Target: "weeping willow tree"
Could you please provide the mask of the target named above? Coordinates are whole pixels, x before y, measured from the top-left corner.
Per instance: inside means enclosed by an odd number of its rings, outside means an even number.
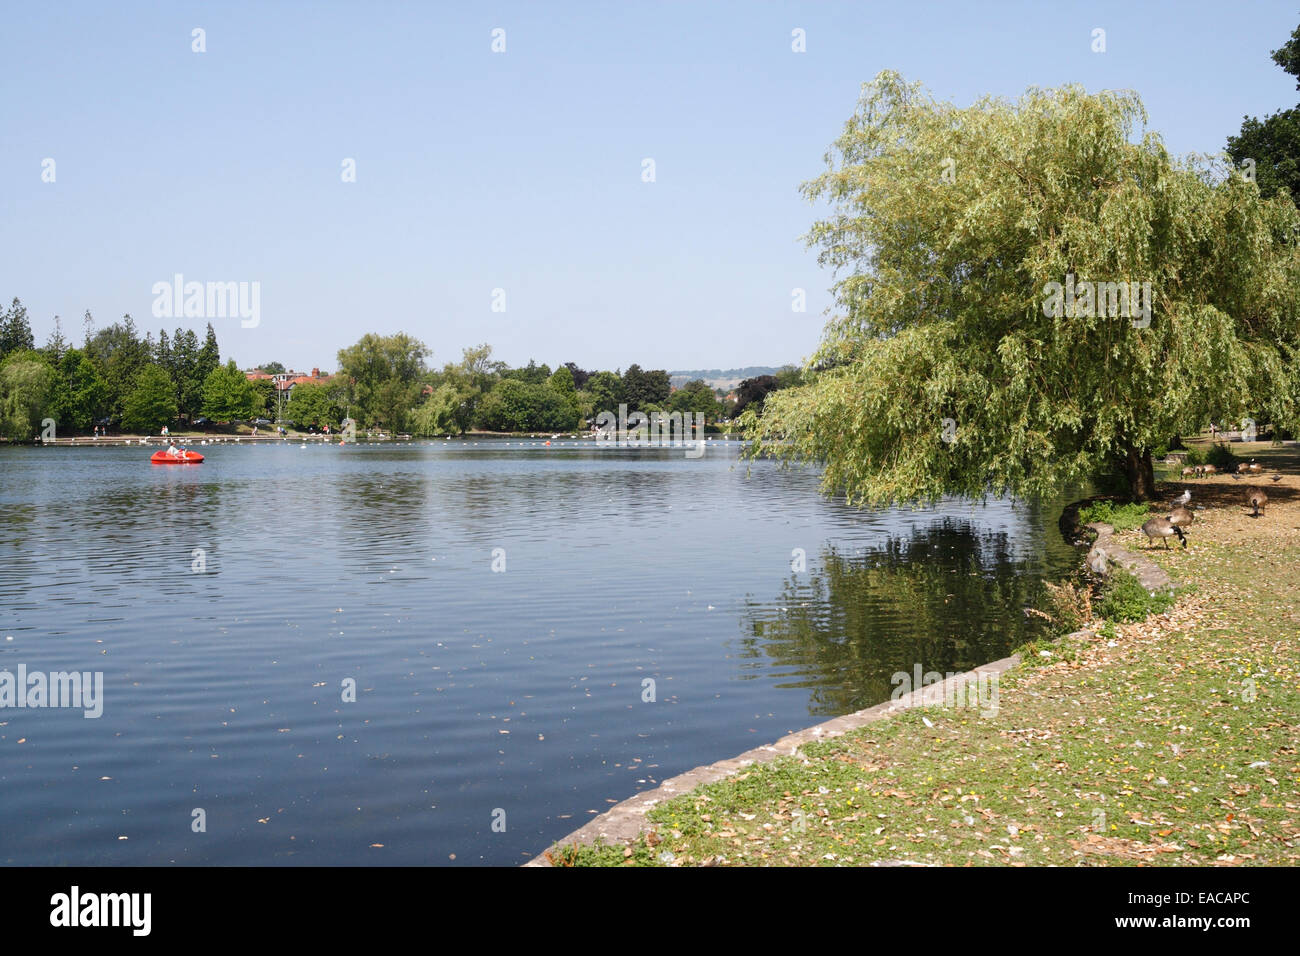
[[[1114,469],[1138,500],[1154,496],[1152,450],[1179,434],[1261,413],[1278,426],[1294,429],[1299,409],[1300,216],[1286,197],[1263,201],[1253,183],[1219,157],[1170,158],[1135,93],[1032,89],[1015,103],[989,97],[965,109],[938,102],[894,73],[883,73],[864,88],[857,110],[826,157],[827,171],[802,187],[808,199],[827,202],[831,211],[806,237],[835,275],[836,314],[806,368],[806,385],[770,394],[761,411],[744,416],[753,454],[822,464],[824,489],[859,505],[932,500],[944,494],[1033,496],[1054,492],[1067,482]]]

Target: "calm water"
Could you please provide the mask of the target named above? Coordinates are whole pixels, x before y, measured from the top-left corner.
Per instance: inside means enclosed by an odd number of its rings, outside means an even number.
[[[15,864],[516,864],[614,803],[694,766],[727,757],[819,720],[888,699],[894,671],[962,669],[999,657],[1028,636],[1023,606],[1035,599],[1040,580],[1077,560],[1054,527],[1061,503],[953,502],[926,511],[857,512],[818,497],[814,474],[737,463],[738,446],[713,443],[704,459],[688,460],[680,449],[633,450],[519,441],[371,446],[219,446],[197,467],[150,466],[145,448],[0,449],[0,669],[103,671],[103,717],[62,709],[0,709],[0,862]],[[194,809],[206,812],[206,833],[192,832]],[[792,571],[793,549],[804,549],[807,571]],[[345,679],[356,680],[356,702],[342,701]],[[656,701],[643,703],[643,679],[653,679]]]

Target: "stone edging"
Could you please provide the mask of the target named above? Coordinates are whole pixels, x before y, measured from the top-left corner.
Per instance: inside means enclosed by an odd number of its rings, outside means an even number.
[[[957,695],[975,674],[999,675],[1022,663],[1019,655],[1013,655],[950,677],[939,683],[916,689],[901,697],[843,716],[835,718],[783,737],[774,744],[758,747],[733,758],[702,766],[666,780],[657,788],[641,792],[611,808],[556,842],[557,846],[588,845],[600,840],[608,844],[628,843],[651,828],[645,816],[655,806],[703,785],[721,780],[757,763],[771,762],[779,757],[794,755],[803,744],[835,737],[911,708],[947,698],[949,691]],[[1094,547],[1101,546],[1109,559],[1133,573],[1147,590],[1173,587],[1173,583],[1166,572],[1147,558],[1134,554],[1113,541],[1113,526],[1095,521],[1085,526],[1096,534]],[[523,865],[546,867],[552,866],[548,850]],[[1091,636],[1091,630],[1073,632],[1068,637]]]
[[[1084,527],[1095,531],[1096,537],[1092,547],[1100,548],[1105,552],[1108,559],[1132,573],[1148,591],[1172,588],[1175,584],[1166,571],[1145,557],[1133,553],[1113,541],[1114,530],[1112,526],[1103,522],[1093,522]]]
[[[723,779],[757,763],[771,762],[779,757],[793,755],[803,744],[832,738],[911,708],[947,698],[949,693],[960,694],[973,676],[981,674],[999,675],[1018,665],[1022,658],[1013,655],[912,691],[900,697],[848,715],[840,716],[786,736],[775,743],[753,749],[733,758],[702,766],[666,780],[657,788],[641,792],[622,802],[556,842],[560,847],[575,844],[589,845],[600,839],[609,844],[631,841],[650,828],[645,816],[654,806],[703,785]],[[553,866],[545,852],[523,866]]]

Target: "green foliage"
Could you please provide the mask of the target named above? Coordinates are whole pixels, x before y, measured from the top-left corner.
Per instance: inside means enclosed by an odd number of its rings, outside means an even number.
[[[577,424],[577,409],[570,397],[543,385],[529,384],[514,378],[505,378],[480,403],[478,414],[478,425],[485,430],[507,432],[561,430],[573,429]]]
[[[257,410],[259,394],[231,359],[225,366],[219,366],[208,375],[203,386],[203,414],[216,422],[233,422],[252,418]]]
[[[0,361],[12,353],[34,351],[34,340],[26,309],[15,296],[9,310],[0,311]]]
[[[561,366],[548,379],[549,387],[561,394],[572,396],[576,393],[572,372],[567,367]]]
[[[463,349],[461,362],[447,364],[437,378],[437,386],[431,399],[438,403],[432,408],[421,407],[412,412],[419,418],[411,427],[414,432],[421,435],[456,433],[463,434],[471,428],[476,418],[479,404],[505,370],[505,364],[491,359],[492,346],[485,344]]]
[[[467,394],[461,387],[446,381],[436,389],[425,403],[412,411],[410,419],[410,429],[413,435],[425,437],[463,433],[460,412]]]
[[[773,375],[762,375],[741,381],[736,388],[736,402],[732,415],[739,416],[750,410],[754,418],[761,416],[767,395],[781,388],[781,379]]]
[[[1193,434],[1213,416],[1259,407],[1285,428],[1300,422],[1300,264],[1291,238],[1300,228],[1300,217],[1289,201],[1264,202],[1253,185],[1204,160],[1175,161],[1145,124],[1146,114],[1135,93],[1081,89],[1031,90],[1015,104],[988,97],[967,108],[937,102],[888,71],[865,88],[860,105],[829,154],[828,171],[804,187],[809,199],[831,202],[833,212],[808,235],[823,264],[838,270],[835,294],[843,314],[828,324],[822,346],[809,362],[812,381],[767,395],[761,417],[746,414],[752,454],[822,463],[823,489],[860,504],[937,499],[945,494],[1038,496],[1091,476],[1098,462],[1121,462],[1133,496],[1152,496],[1150,450],[1172,434]],[[1048,283],[1064,283],[1077,282],[1149,282],[1154,303],[1148,328],[1125,314],[1047,313]],[[956,424],[948,441],[945,420]]]
[[[205,384],[209,375],[220,367],[220,353],[214,330],[210,322],[206,327],[204,343],[198,350],[195,363],[195,374],[197,381]],[[197,340],[191,330],[186,339]]]
[[[1300,107],[1275,112],[1263,120],[1245,117],[1239,134],[1228,138],[1226,151],[1235,164],[1242,167],[1248,160],[1254,163],[1256,181],[1261,195],[1267,199],[1280,192],[1286,192],[1293,201],[1300,199]],[[1297,88],[1300,88],[1300,28],[1296,28],[1283,46],[1272,53],[1272,60],[1286,72],[1298,78]]]
[[[1149,615],[1162,613],[1175,603],[1176,597],[1172,590],[1147,591],[1135,576],[1119,568],[1113,568],[1096,608],[1098,615],[1111,622],[1135,622],[1145,620]]]
[[[594,413],[608,412],[617,414],[620,403],[626,401],[622,378],[613,372],[599,371],[592,374],[587,381],[585,390],[590,397],[591,407]]]
[[[0,435],[13,441],[28,441],[39,435],[42,419],[53,416],[57,377],[55,371],[40,353],[29,349],[11,352],[0,364]]]
[[[293,386],[285,412],[285,416],[301,429],[311,425],[322,429],[326,424],[333,428],[338,427],[340,420],[339,411],[330,397],[329,390],[323,385],[304,382]]]
[[[668,403],[669,410],[674,412],[703,414],[708,419],[716,418],[721,413],[721,406],[711,388],[702,379],[689,382],[672,394]]]
[[[151,360],[150,350],[144,341],[140,339],[130,315],[125,315],[123,320],[98,331],[87,341],[84,350],[97,369],[107,388],[110,411],[121,416],[124,412],[126,399],[134,387],[138,374]]]
[[[53,328],[41,350],[51,364],[57,367],[60,361],[69,348],[69,344],[62,332],[60,317],[57,314],[54,318]],[[0,357],[4,350],[0,347]]]
[[[1110,500],[1100,500],[1093,502],[1079,510],[1079,524],[1084,525],[1094,522],[1102,522],[1112,525],[1117,532],[1125,531],[1140,527],[1150,516],[1150,504],[1144,502],[1119,504]]]
[[[775,376],[777,380],[777,388],[786,388],[795,387],[803,383],[805,377],[802,369],[798,367],[790,365],[780,367]]]
[[[157,364],[149,363],[139,371],[131,388],[122,401],[122,427],[128,431],[152,434],[174,421],[177,415],[177,407],[171,379],[166,370]]]
[[[1222,442],[1215,442],[1208,450],[1205,455],[1204,463],[1215,465],[1221,471],[1235,469],[1239,460],[1226,443]]]
[[[338,352],[340,372],[351,391],[352,416],[365,425],[382,424],[395,431],[404,430],[408,413],[417,404],[422,388],[422,381],[427,371],[425,360],[430,351],[421,341],[400,332],[386,337],[367,332],[356,344]]]
[[[61,431],[88,432],[107,409],[109,403],[108,389],[93,362],[80,349],[67,349],[59,360],[56,367],[58,372],[54,400],[54,416]]]
[[[671,384],[669,374],[664,370],[643,370],[638,364],[632,364],[623,375],[623,392],[629,411],[641,411],[647,413],[655,409],[661,409],[668,402],[671,392]]]
[[[545,364],[539,365],[531,358],[527,366],[515,369],[507,369],[502,372],[502,376],[529,384],[538,385],[545,384],[552,374],[549,365]]]
[[[197,335],[192,329],[177,328],[170,339],[165,353],[162,347],[163,333],[160,332],[160,345],[155,361],[166,369],[171,380],[178,414],[191,419],[202,412],[202,390],[206,375],[210,373],[207,357],[200,346]]]
[[[273,417],[277,415],[277,389],[273,379],[257,379],[249,382],[257,396],[255,401],[258,415],[269,416]]]

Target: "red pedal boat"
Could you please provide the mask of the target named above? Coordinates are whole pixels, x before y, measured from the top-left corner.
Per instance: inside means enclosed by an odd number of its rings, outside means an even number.
[[[204,456],[196,452],[186,450],[179,456],[172,455],[165,450],[153,453],[150,461],[155,464],[195,464],[203,462]]]

